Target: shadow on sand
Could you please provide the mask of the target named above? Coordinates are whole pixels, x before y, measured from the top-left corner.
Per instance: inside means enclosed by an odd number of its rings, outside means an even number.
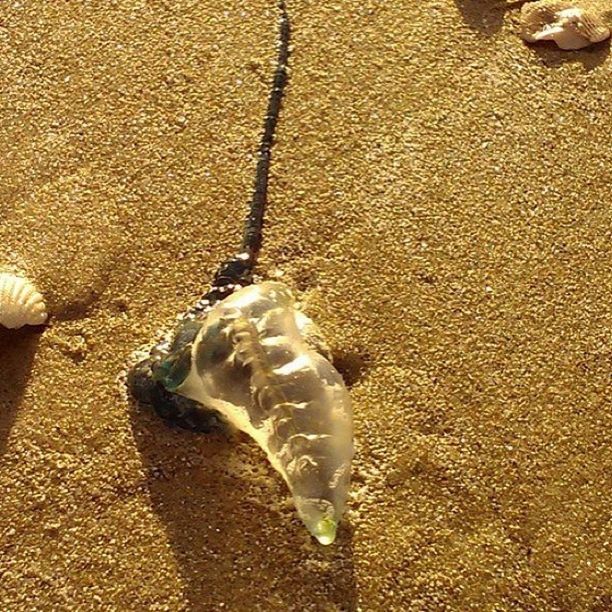
[[[0,327],[0,353],[3,357],[0,361],[0,457],[4,454],[12,428],[16,418],[17,414],[30,373],[32,362],[44,327],[25,327],[19,330],[10,330]]]
[[[454,0],[460,12],[465,23],[471,28],[476,30],[485,35],[490,36],[496,33],[501,29],[506,12],[519,8],[529,0]]]
[[[274,491],[265,492],[255,481],[253,472],[260,472],[265,461],[256,445],[242,436],[239,443],[221,434],[198,434],[171,428],[154,415],[148,407],[131,402],[131,418],[133,431],[147,475],[147,484],[154,511],[164,523],[183,581],[187,609],[194,612],[215,609],[246,610],[259,609],[297,610],[304,601],[317,609],[334,609],[352,611],[357,610],[353,559],[352,532],[349,526],[343,527],[334,546],[324,548],[311,541],[292,509],[278,508],[289,495],[280,477]],[[236,465],[236,444],[249,444],[245,450],[254,457],[245,470],[225,469],[226,464]]]
[[[539,43],[530,46],[539,57],[543,64],[550,68],[557,68],[565,64],[580,63],[587,72],[595,69],[603,64],[610,54],[610,40],[608,40],[581,50],[573,51],[564,51],[559,49],[554,42]]]

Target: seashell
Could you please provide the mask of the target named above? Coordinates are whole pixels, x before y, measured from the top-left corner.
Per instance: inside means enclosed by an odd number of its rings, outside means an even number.
[[[594,10],[580,7],[574,2],[563,0],[543,0],[523,5],[521,12],[521,36],[526,42],[553,41],[562,49],[567,50],[580,49],[605,40],[610,37],[611,33],[602,16]]]
[[[10,329],[15,329],[27,325],[40,325],[44,323],[48,316],[43,298],[31,282],[24,278],[14,274],[3,272],[0,276],[0,324]]]

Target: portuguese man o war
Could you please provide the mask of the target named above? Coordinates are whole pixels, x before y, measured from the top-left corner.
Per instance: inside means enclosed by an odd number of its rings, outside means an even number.
[[[349,395],[339,374],[325,356],[315,350],[304,333],[304,324],[313,329],[314,324],[302,314],[299,319],[293,298],[286,286],[275,282],[265,282],[241,289],[215,306],[209,313],[193,344],[189,374],[175,392],[215,409],[232,424],[255,439],[264,450],[273,466],[282,474],[293,495],[298,513],[308,529],[322,544],[333,542],[348,491],[352,453],[351,405]]]
[[[316,325],[298,309],[290,290],[280,282],[253,283],[253,275],[261,245],[272,145],[287,77],[290,26],[285,4],[281,0],[280,44],[278,61],[268,105],[257,163],[255,185],[247,218],[241,252],[221,266],[214,278],[211,289],[183,316],[171,337],[154,346],[147,358],[131,369],[128,378],[130,391],[138,401],[151,404],[159,416],[171,423],[187,429],[204,432],[229,424],[250,435],[265,452],[271,464],[284,478],[292,494],[298,514],[310,533],[323,545],[332,544],[348,495],[353,447],[352,412],[350,397],[342,378],[332,364],[330,353]]]

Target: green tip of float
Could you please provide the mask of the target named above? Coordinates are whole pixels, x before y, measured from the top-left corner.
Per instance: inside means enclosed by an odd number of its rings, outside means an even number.
[[[325,546],[332,544],[335,540],[336,536],[337,524],[332,518],[324,518],[317,523],[313,532],[314,537],[318,540],[319,543]]]

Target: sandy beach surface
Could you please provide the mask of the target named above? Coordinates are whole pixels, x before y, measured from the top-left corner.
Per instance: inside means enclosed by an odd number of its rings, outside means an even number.
[[[236,251],[254,174],[254,159],[275,61],[278,13],[273,0],[114,0],[110,2],[9,0],[0,4],[0,251],[3,268],[26,272],[44,294],[53,317],[48,328],[0,332],[0,608],[7,612],[46,610],[426,611],[449,610],[607,611],[612,609],[612,451],[611,360],[612,220],[610,205],[612,70],[609,41],[580,52],[561,52],[553,46],[527,47],[516,34],[520,2],[477,0],[335,0],[287,0],[294,27],[291,78],[277,134],[261,278],[279,277],[293,288],[328,337],[353,398],[357,448],[350,505],[336,544],[326,549],[313,542],[295,515],[286,487],[254,443],[174,430],[129,401],[120,378],[134,349],[150,344],[205,290],[218,263]]]

